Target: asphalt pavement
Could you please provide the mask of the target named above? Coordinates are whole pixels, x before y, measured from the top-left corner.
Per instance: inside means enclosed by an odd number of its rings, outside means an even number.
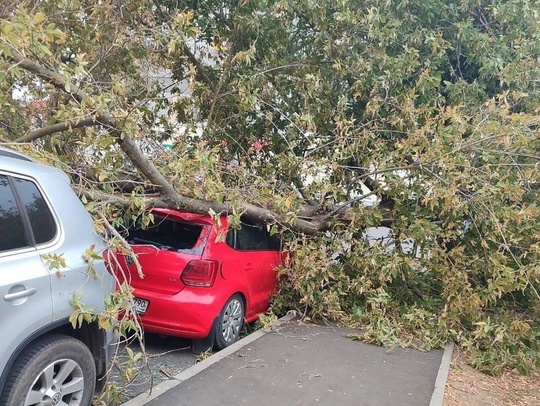
[[[186,369],[170,379],[155,386],[150,393],[143,393],[127,402],[122,406],[220,406],[225,404],[265,406],[279,404],[283,405],[376,406],[390,405],[403,406],[441,406],[453,347],[425,352],[409,349],[387,349],[353,340],[347,335],[358,331],[331,326],[319,326],[285,318],[272,332],[256,331],[233,345]]]

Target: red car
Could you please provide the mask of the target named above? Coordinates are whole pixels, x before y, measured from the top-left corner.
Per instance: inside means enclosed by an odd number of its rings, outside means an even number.
[[[237,341],[244,321],[250,323],[268,309],[270,296],[277,290],[277,280],[275,267],[282,263],[279,241],[271,237],[266,227],[246,223],[238,230],[228,227],[226,216],[221,218],[221,225],[217,226],[211,216],[183,212],[167,209],[153,209],[154,223],[146,229],[130,229],[127,238],[142,267],[144,278],[138,276],[136,267],[131,257],[115,254],[124,272],[116,272],[122,283],[124,276],[134,289],[135,305],[145,331],[155,333],[202,340],[209,349],[212,345],[218,349],[222,349]]]

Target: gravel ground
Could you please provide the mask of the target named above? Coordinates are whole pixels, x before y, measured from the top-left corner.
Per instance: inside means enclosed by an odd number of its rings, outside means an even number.
[[[197,356],[191,352],[191,340],[147,334],[145,338],[145,346],[148,363],[141,357],[132,368],[125,368],[130,357],[127,352],[131,351],[134,354],[142,354],[141,347],[136,343],[129,344],[129,350],[124,347],[120,348],[108,378],[108,389],[109,397],[102,396],[94,402],[94,406],[111,406],[120,404],[144,392],[149,391],[152,387],[165,380],[170,379],[185,369],[197,363]]]

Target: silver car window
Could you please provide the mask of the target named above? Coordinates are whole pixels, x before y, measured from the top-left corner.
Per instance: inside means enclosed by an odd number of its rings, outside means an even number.
[[[15,197],[9,183],[7,176],[0,175],[0,252],[29,246],[26,236],[22,215],[21,214]]]
[[[52,215],[42,195],[35,184],[29,180],[24,179],[14,178],[14,181],[20,198],[26,209],[33,233],[36,245],[51,241],[56,236],[56,226]]]

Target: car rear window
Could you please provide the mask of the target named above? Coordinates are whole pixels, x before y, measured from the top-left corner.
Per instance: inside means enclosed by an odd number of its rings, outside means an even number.
[[[155,216],[155,220],[154,224],[145,229],[136,227],[129,231],[128,242],[135,244],[150,244],[180,250],[189,250],[194,248],[201,235],[203,229],[202,225],[195,224],[176,221],[171,219],[158,216]]]

